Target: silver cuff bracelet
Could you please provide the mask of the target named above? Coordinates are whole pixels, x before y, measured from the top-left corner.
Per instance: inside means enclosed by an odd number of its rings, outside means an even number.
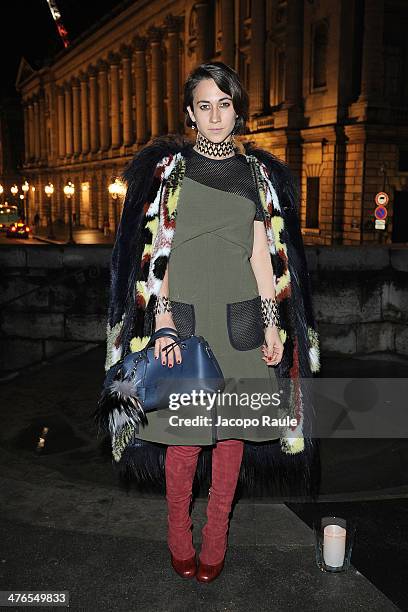
[[[154,310],[154,314],[157,315],[162,314],[166,312],[172,312],[171,304],[169,298],[165,296],[158,296],[155,306]]]
[[[280,326],[279,313],[278,304],[276,299],[268,298],[261,298],[261,302],[263,323],[264,327],[273,327],[274,325],[279,328]]]

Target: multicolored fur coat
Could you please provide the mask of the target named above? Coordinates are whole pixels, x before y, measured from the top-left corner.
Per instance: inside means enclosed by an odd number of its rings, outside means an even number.
[[[239,143],[236,150],[245,155],[258,189],[263,207],[264,223],[273,269],[281,326],[280,334],[284,349],[282,361],[274,368],[278,377],[290,380],[292,414],[296,416],[298,425],[277,443],[258,443],[246,442],[238,489],[256,495],[278,485],[292,485],[297,491],[310,492],[316,482],[314,471],[318,464],[317,443],[311,436],[304,436],[304,430],[309,432],[313,416],[313,408],[308,398],[305,402],[300,382],[302,378],[309,378],[320,369],[319,340],[313,315],[309,278],[298,217],[298,194],[294,178],[286,164],[267,151],[254,147],[249,143]],[[153,139],[135,155],[123,174],[127,189],[123,210],[112,254],[110,298],[107,327],[106,373],[121,357],[144,348],[154,330],[154,308],[170,255],[177,217],[177,205],[186,166],[185,154],[194,143],[182,135],[172,134]],[[119,467],[121,475],[134,481],[142,489],[165,490],[164,463],[166,446],[141,440],[135,437],[133,426],[126,420],[122,420],[114,427],[110,426],[113,458]],[[211,480],[209,448],[201,453],[196,478],[199,486]]]

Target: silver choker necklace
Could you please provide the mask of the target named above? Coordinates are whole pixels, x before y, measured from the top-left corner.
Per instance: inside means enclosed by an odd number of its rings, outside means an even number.
[[[211,141],[199,132],[197,134],[195,145],[199,152],[208,154],[220,157],[226,157],[231,155],[235,150],[235,142],[234,137],[231,133],[231,138],[227,141],[225,140],[219,143],[216,143]]]

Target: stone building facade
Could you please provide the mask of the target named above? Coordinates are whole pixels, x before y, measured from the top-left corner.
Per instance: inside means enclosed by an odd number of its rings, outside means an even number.
[[[62,188],[70,180],[76,188],[73,200],[76,222],[86,227],[102,229],[107,220],[114,229],[120,216],[120,202],[110,198],[107,188],[136,151],[152,137],[169,132],[191,132],[185,127],[182,109],[182,86],[189,71],[202,62],[220,60],[237,69],[250,96],[250,119],[246,136],[288,162],[301,185],[301,223],[306,245],[408,243],[408,44],[404,28],[408,15],[408,4],[402,0],[204,0],[142,0],[134,3],[96,29],[92,29],[53,59],[53,63],[36,72],[22,59],[17,81],[24,112],[25,158],[22,173],[35,187],[35,200],[30,202],[30,215],[38,213],[44,226],[48,215],[67,222],[68,210]],[[386,190],[390,197],[385,231],[374,229],[375,193]],[[50,181],[55,185],[50,207],[43,187]]]

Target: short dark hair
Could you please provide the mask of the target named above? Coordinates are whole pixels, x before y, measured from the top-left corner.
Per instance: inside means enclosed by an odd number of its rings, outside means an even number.
[[[245,125],[248,118],[249,97],[241,82],[240,78],[237,72],[223,62],[214,61],[216,62],[202,64],[195,68],[189,75],[184,85],[183,111],[186,113],[186,125],[191,128],[193,124],[187,109],[188,105],[194,111],[193,103],[194,91],[199,82],[204,79],[213,79],[221,91],[231,96],[234,108],[238,116],[235,123],[234,129],[234,133],[239,134],[245,133]]]

